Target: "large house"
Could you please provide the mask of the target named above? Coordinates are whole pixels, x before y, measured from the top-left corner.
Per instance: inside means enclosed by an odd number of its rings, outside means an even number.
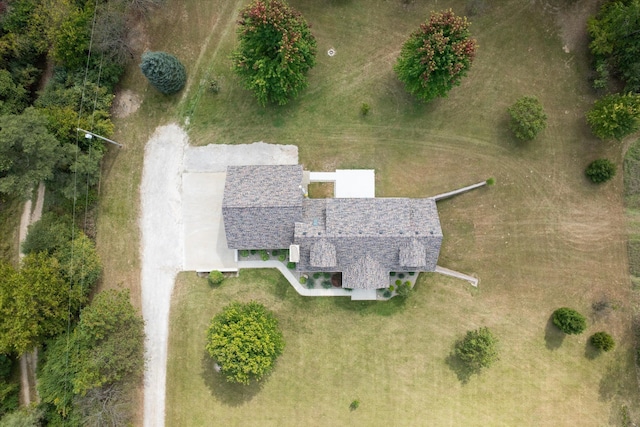
[[[296,269],[300,272],[342,272],[342,288],[359,289],[388,288],[390,272],[412,272],[435,271],[442,240],[442,235],[435,198],[339,198],[315,199],[306,197],[309,176],[300,165],[280,165],[276,166],[234,166],[227,169],[222,208],[224,227],[228,248],[237,250],[260,249],[289,249],[291,261],[297,262]]]

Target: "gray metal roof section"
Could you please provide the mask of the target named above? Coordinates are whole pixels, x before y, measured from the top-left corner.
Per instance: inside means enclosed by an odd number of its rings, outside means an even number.
[[[225,231],[228,247],[232,249],[273,249],[288,248],[294,239],[294,225],[303,219],[303,194],[299,187],[302,182],[302,165],[281,165],[279,166],[236,166],[228,168],[222,207]]]

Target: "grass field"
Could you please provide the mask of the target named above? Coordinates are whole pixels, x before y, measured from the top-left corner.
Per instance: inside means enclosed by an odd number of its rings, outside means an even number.
[[[186,123],[193,144],[242,143],[260,141],[299,145],[301,163],[314,170],[356,167],[376,169],[377,196],[425,197],[494,176],[498,184],[439,204],[444,238],[440,264],[481,278],[477,292],[465,283],[424,274],[409,304],[361,305],[342,300],[302,299],[274,272],[246,272],[215,290],[186,274],[180,277],[173,308],[166,425],[555,425],[620,425],[620,407],[640,408],[632,354],[631,319],[638,301],[630,286],[622,174],[603,186],[590,185],[582,171],[592,159],[607,156],[622,166],[623,146],[598,142],[590,134],[583,117],[595,97],[588,85],[585,47],[566,54],[554,18],[540,2],[496,1],[483,15],[472,18],[472,32],[480,44],[477,60],[465,81],[446,98],[423,106],[410,97],[393,75],[392,65],[406,36],[433,10],[449,7],[462,14],[466,2],[379,0],[291,0],[291,4],[304,14],[319,42],[318,65],[310,72],[309,89],[287,107],[259,108],[251,94],[241,89],[230,71],[229,55],[235,43],[235,19],[243,1],[171,1],[148,22],[144,47],[177,53],[189,69],[189,90],[171,99],[154,93],[133,66],[122,86],[144,99],[139,111],[117,122],[116,139],[128,145],[124,151],[112,150],[105,161],[98,225],[98,246],[105,264],[105,287],[126,286],[139,291],[138,232],[137,228],[138,192],[144,144],[156,126],[174,120]],[[204,330],[209,320],[228,300],[259,298],[278,313],[288,345],[275,370],[262,389],[237,390],[220,383],[204,356]],[[446,362],[451,346],[468,328],[489,325],[501,339],[502,359],[493,369],[463,385]],[[532,143],[518,144],[507,130],[506,108],[522,95],[537,95],[549,115],[548,128]],[[590,326],[587,334],[562,340],[547,323],[552,310],[567,304],[589,316]],[[613,353],[595,357],[585,344],[589,334],[598,330],[609,330],[620,344]],[[216,95],[204,91],[203,78],[218,75],[223,90]],[[607,300],[611,309],[593,314],[592,303]],[[365,118],[359,114],[363,101],[373,108]],[[350,413],[348,404],[358,397],[362,405]],[[324,54],[330,47],[338,52],[333,58]]]

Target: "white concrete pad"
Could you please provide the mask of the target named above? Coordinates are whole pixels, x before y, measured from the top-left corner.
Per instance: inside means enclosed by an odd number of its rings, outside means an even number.
[[[377,293],[376,289],[354,289],[350,292],[352,293],[351,298],[351,300],[376,300],[377,298]]]
[[[212,173],[183,173],[182,178],[183,199],[184,247],[184,270],[191,271],[237,271],[238,269],[234,251],[227,248],[227,243],[224,228],[222,213],[222,203],[224,191],[226,172],[214,172]]]
[[[334,194],[335,198],[375,198],[375,175],[374,170],[336,170],[336,176]]]

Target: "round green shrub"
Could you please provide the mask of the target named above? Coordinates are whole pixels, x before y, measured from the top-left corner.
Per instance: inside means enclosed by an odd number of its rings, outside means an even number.
[[[590,337],[590,341],[593,346],[605,352],[612,350],[615,346],[615,342],[612,336],[606,332],[601,331],[594,334]]]
[[[553,323],[563,332],[570,335],[583,333],[586,328],[586,318],[574,309],[563,307],[554,311],[552,318]]]
[[[328,289],[332,287],[332,284],[330,280],[324,280],[322,283],[322,287],[326,289]]]
[[[313,274],[313,278],[317,279],[320,278],[321,274],[320,272],[317,272]]]
[[[215,271],[212,271],[208,274],[207,279],[208,283],[212,286],[214,286],[218,285],[222,283],[224,279],[224,274],[217,270],[213,270]]]
[[[605,158],[595,160],[589,164],[585,171],[586,176],[594,183],[601,183],[605,182],[609,180],[615,176],[616,172],[616,165],[612,162]]]
[[[534,139],[538,133],[545,129],[547,117],[545,113],[542,105],[536,97],[530,96],[526,96],[517,100],[515,104],[508,108],[508,112],[511,118],[510,123],[510,127],[516,137],[521,140],[525,141]]]
[[[307,277],[303,276],[301,276],[299,280],[299,283],[303,284],[307,283]]]
[[[287,268],[291,270],[295,269],[296,267],[296,263],[292,262],[288,262],[287,264]]]
[[[457,342],[455,346],[455,354],[471,372],[478,372],[485,368],[491,366],[494,362],[498,360],[498,348],[497,350],[498,340],[487,327],[478,328],[480,329],[468,331],[463,339]]]
[[[391,291],[387,289],[383,292],[383,296],[386,298],[390,298],[391,296]]]
[[[142,56],[140,66],[141,71],[149,81],[151,85],[164,94],[169,95],[179,92],[184,87],[187,78],[186,71],[182,63],[173,55],[163,52],[145,52]]]
[[[400,286],[402,284],[402,280],[398,279],[395,281],[395,285],[398,286]]]
[[[240,256],[243,257],[248,257],[249,255],[249,251],[247,250],[241,250],[240,252]]]

